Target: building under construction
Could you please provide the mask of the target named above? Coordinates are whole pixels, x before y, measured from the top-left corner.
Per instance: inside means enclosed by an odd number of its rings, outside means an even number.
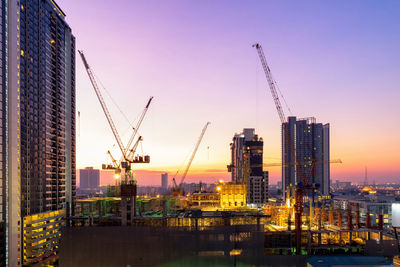
[[[139,249],[133,253],[130,249],[140,240],[141,246],[157,247],[160,242],[165,246],[155,253],[154,259],[142,258],[143,262],[152,265],[154,260],[161,264],[174,260],[182,260],[190,258],[197,261],[206,260],[229,262],[244,262],[255,265],[267,264],[270,256],[289,255],[300,254],[304,258],[290,258],[290,262],[299,259],[303,265],[307,257],[314,255],[364,255],[392,257],[398,253],[398,241],[394,232],[382,227],[382,222],[375,226],[361,218],[357,209],[344,212],[339,209],[315,208],[313,217],[303,215],[303,229],[300,240],[298,241],[294,222],[294,206],[271,203],[264,206],[262,210],[243,207],[229,208],[225,209],[217,205],[217,194],[209,195],[203,204],[191,206],[191,201],[198,202],[199,193],[194,199],[177,197],[137,198],[136,216],[133,217],[127,227],[122,226],[121,198],[111,198],[79,200],[75,212],[77,217],[73,218],[63,235],[60,263],[67,262],[72,264],[75,260],[108,261],[117,255],[121,255],[116,261],[123,261],[122,264],[130,264],[140,262],[137,257]],[[97,245],[105,242],[109,245],[106,252]],[[297,242],[301,243],[301,251],[297,252]],[[101,250],[101,256],[90,257]],[[96,242],[90,241],[91,245],[86,243],[95,238]],[[86,253],[85,260],[81,254]],[[142,255],[147,255],[144,251]]]

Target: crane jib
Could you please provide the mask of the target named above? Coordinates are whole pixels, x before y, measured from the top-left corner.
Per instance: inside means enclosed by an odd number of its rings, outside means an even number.
[[[110,126],[114,136],[121,151],[123,154],[125,149],[123,145],[120,137],[113,121],[107,107],[99,89],[97,83],[95,79],[92,71],[87,62],[85,57],[83,53],[83,51],[79,50],[82,60],[84,64],[90,80],[100,103],[104,113]]]

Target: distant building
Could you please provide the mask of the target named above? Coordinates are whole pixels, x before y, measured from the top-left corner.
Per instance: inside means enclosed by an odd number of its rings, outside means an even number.
[[[278,190],[282,190],[282,181],[278,181],[277,184],[277,186],[276,186]]]
[[[165,191],[168,187],[168,173],[165,173],[161,174],[161,185],[162,189],[165,189]]]
[[[80,189],[86,190],[87,189],[98,189],[100,185],[100,170],[96,169],[93,169],[93,167],[86,167],[88,168],[78,170],[80,171]]]
[[[182,186],[182,188],[185,194],[190,193],[199,192],[201,188],[201,184],[197,183],[183,183]]]
[[[335,189],[341,190],[350,189],[352,188],[352,183],[350,182],[344,182],[337,180],[336,179],[336,183],[334,185]]]
[[[247,202],[250,204],[261,204],[267,202],[268,198],[268,172],[263,172],[263,140],[256,135],[254,128],[245,128],[242,133],[236,134],[235,135],[231,144],[231,150],[232,182],[235,183],[240,184],[244,182],[246,161],[247,159],[247,165],[249,169],[248,178]]]
[[[282,125],[282,186],[284,198],[294,195],[294,188],[302,179],[295,170],[296,168],[296,163],[301,163],[297,168],[299,168],[300,176],[307,176],[312,165],[312,161],[315,160],[314,168],[310,174],[309,185],[315,185],[317,188],[317,193],[324,197],[329,196],[330,190],[330,169],[329,162],[330,158],[329,131],[329,124],[316,123],[315,118],[296,119],[296,117],[288,117],[288,121]]]

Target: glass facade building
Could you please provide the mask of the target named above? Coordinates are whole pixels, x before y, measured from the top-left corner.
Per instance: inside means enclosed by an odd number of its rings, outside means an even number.
[[[315,197],[325,197],[329,196],[330,190],[330,175],[329,162],[330,158],[329,143],[329,124],[316,123],[315,118],[298,119],[295,117],[291,116],[286,123],[282,124],[282,183],[284,198],[294,196],[295,187],[301,180],[301,176],[305,177],[309,176],[309,185],[313,185],[317,188]],[[314,168],[310,170],[313,160],[315,161]],[[306,193],[310,193],[310,190],[306,190]]]
[[[8,46],[7,37],[8,25],[7,20],[8,6],[7,0],[0,2],[0,76],[0,117],[1,121],[0,126],[0,244],[1,242],[0,251],[0,263],[6,263],[8,255],[8,242],[7,238],[8,234],[7,227],[8,221],[8,217],[7,213],[8,209],[8,180],[7,169],[8,165],[7,162],[8,158],[7,149],[7,138],[8,130],[7,132],[8,123],[7,118],[8,84],[7,80],[8,76],[7,70],[8,68]]]
[[[75,191],[75,44],[75,39],[65,19],[65,14],[53,0],[3,0],[0,5],[1,9],[0,41],[1,45],[0,84],[1,92],[0,113],[1,119],[0,142],[0,193],[0,224],[1,228],[0,265],[17,266],[34,264],[56,254],[61,233],[60,229],[65,223],[65,216],[71,215]]]

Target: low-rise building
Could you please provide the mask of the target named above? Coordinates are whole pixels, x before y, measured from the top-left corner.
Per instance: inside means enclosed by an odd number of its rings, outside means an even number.
[[[223,208],[230,208],[245,207],[247,203],[247,189],[245,185],[244,184],[228,183],[221,183],[217,184],[217,191],[219,192],[220,198],[220,206]]]
[[[192,194],[191,193],[190,199],[191,197],[191,202],[193,207],[197,207],[201,208],[206,207],[219,207],[220,205],[220,194],[213,192],[197,192]]]

